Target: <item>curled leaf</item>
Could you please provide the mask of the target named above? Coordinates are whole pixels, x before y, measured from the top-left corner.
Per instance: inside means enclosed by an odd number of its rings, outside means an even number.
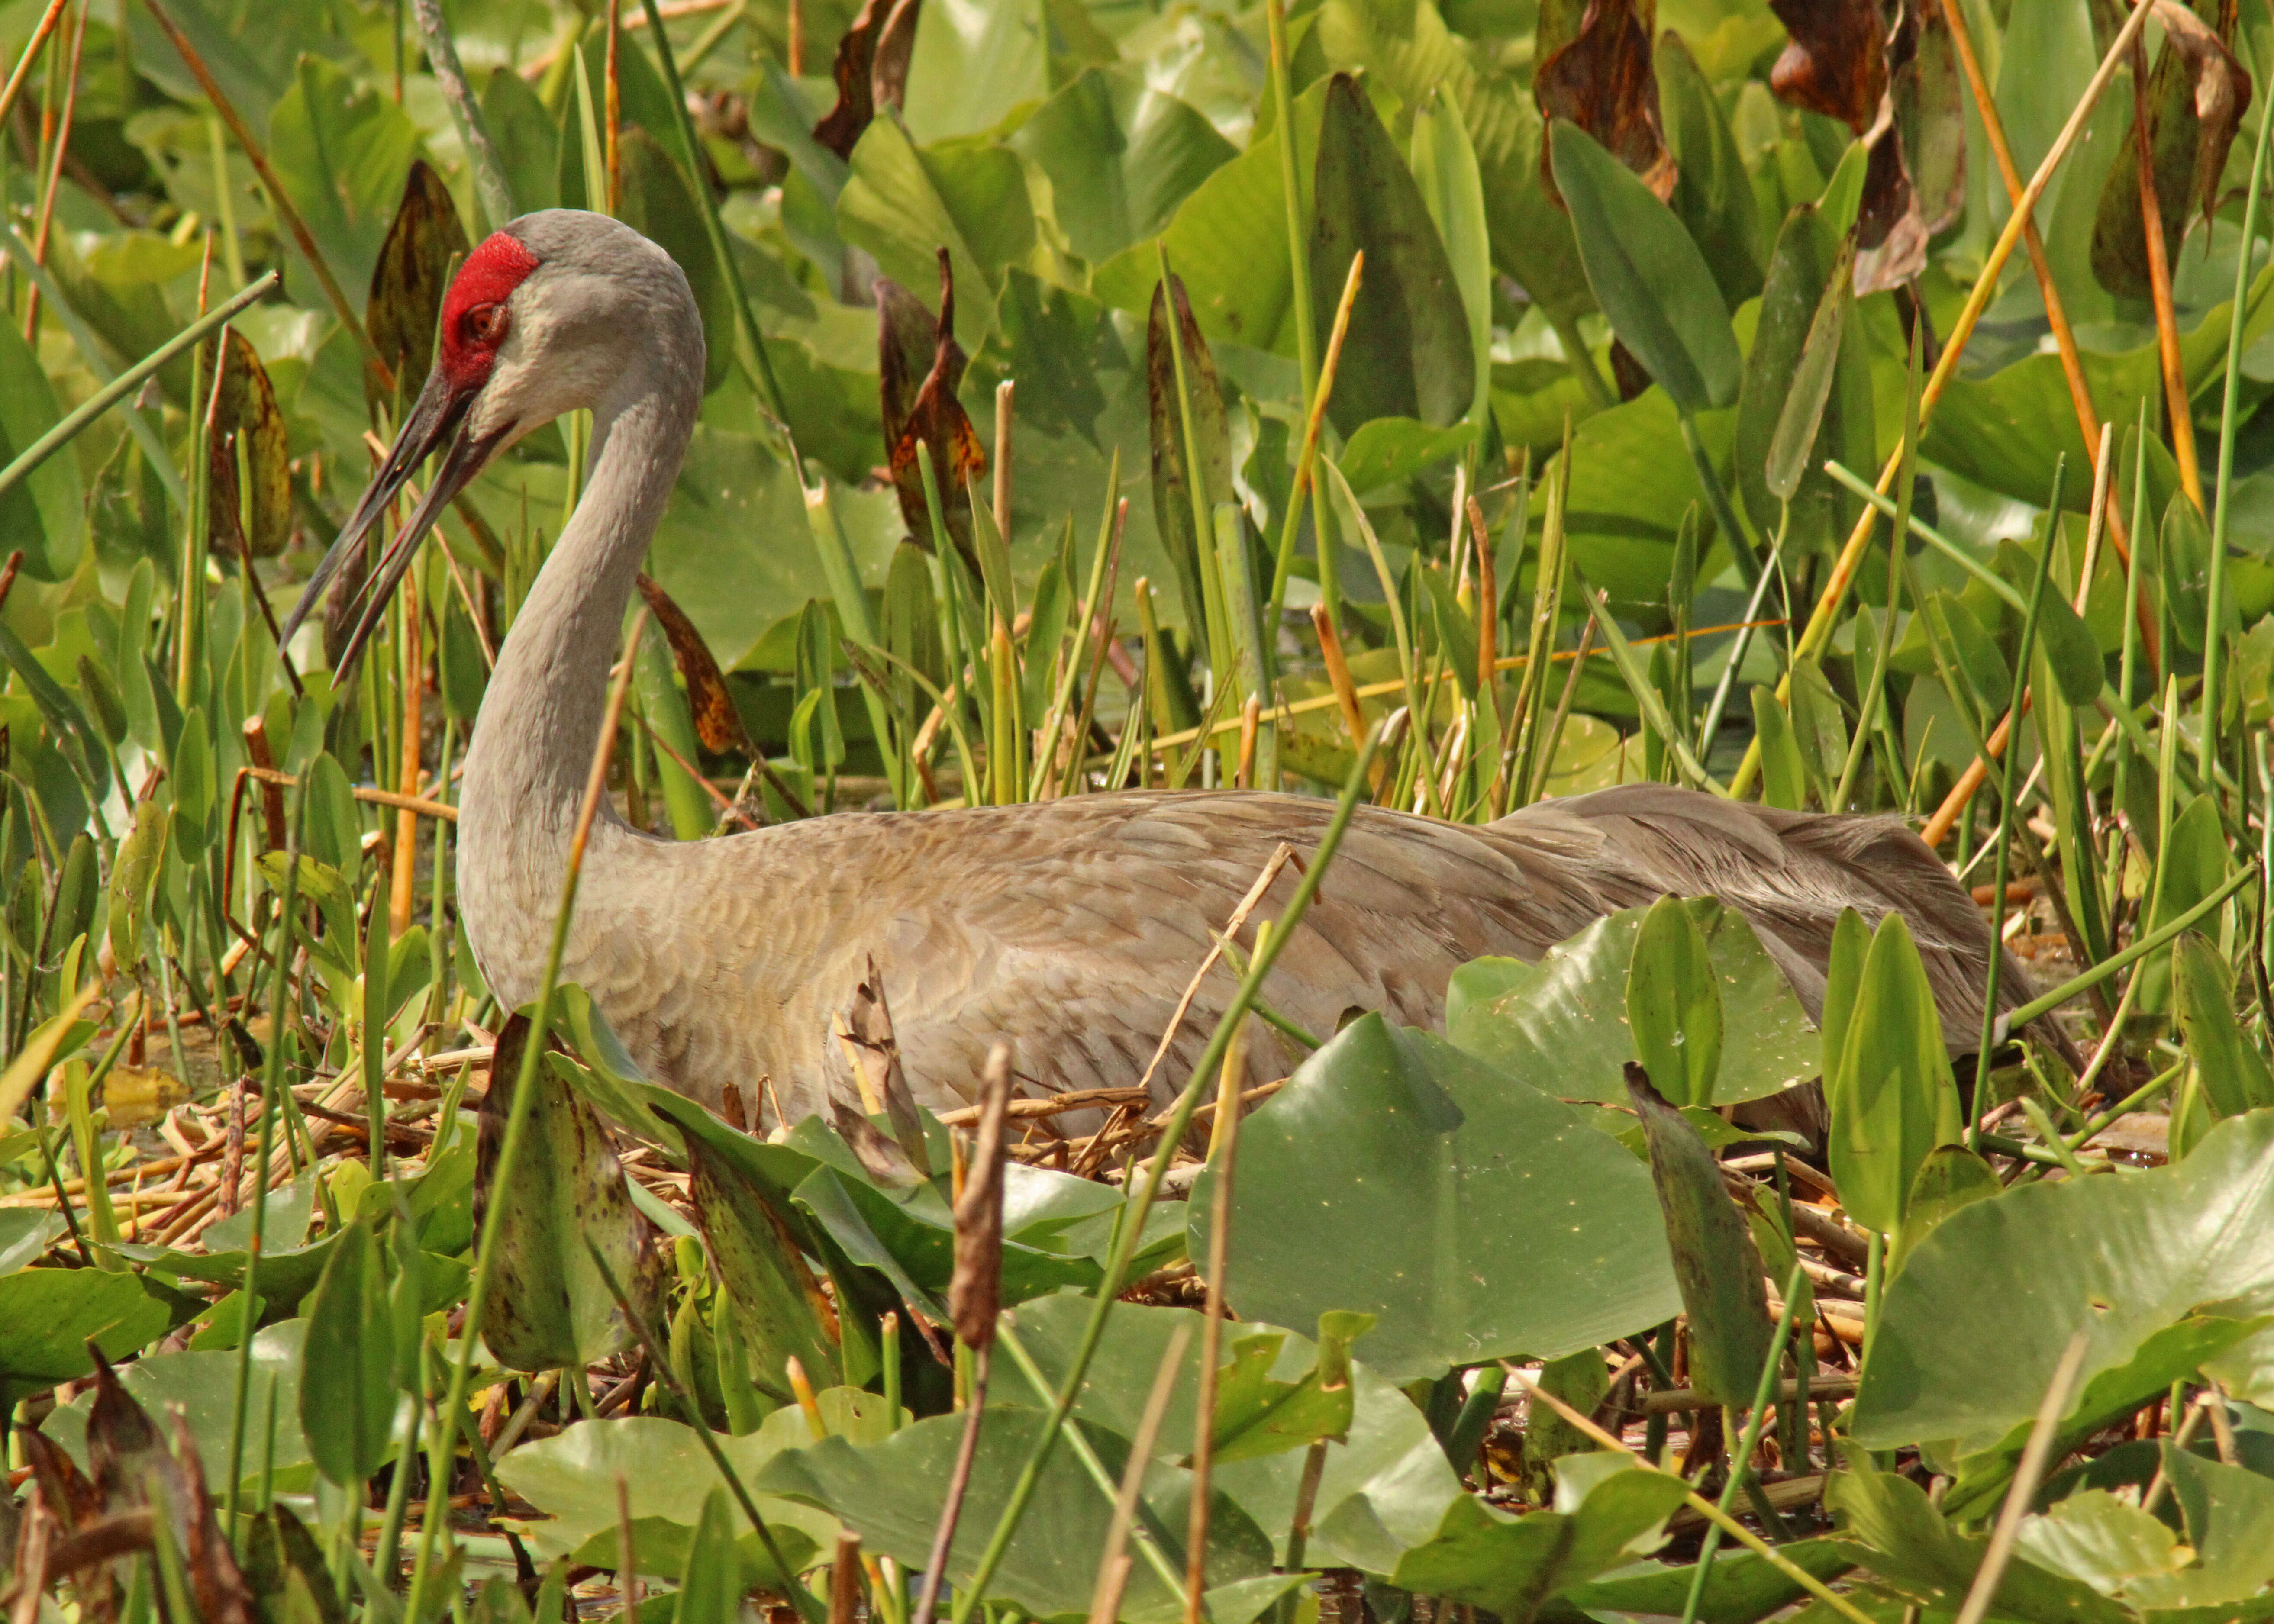
[[[1005,1150],[1004,1130],[1013,1078],[1010,1046],[998,1042],[990,1050],[983,1075],[980,1119],[964,1186],[954,1207],[955,1244],[949,1300],[959,1340],[975,1350],[992,1343],[1001,1298]]]
[[[880,391],[883,428],[892,478],[908,534],[929,552],[933,535],[916,453],[919,444],[929,448],[950,538],[976,575],[968,515],[954,499],[968,479],[985,472],[989,459],[958,396],[967,357],[954,336],[953,274],[949,252],[939,249],[940,313],[936,322],[921,303],[888,278],[879,277],[875,289],[879,314]]]
[[[1672,197],[1678,173],[1663,135],[1653,62],[1654,0],[1601,0],[1585,6],[1576,26],[1570,26],[1570,7],[1543,8],[1533,94],[1552,136],[1541,147],[1542,176],[1551,198],[1561,196],[1554,168],[1552,125],[1562,119],[1585,131],[1643,180],[1662,203]]]

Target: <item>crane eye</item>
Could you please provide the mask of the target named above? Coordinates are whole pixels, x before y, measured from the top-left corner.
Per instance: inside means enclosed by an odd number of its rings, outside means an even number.
[[[486,303],[476,306],[468,312],[463,321],[462,330],[465,339],[482,347],[490,347],[501,341],[508,325],[506,308],[499,303]]]

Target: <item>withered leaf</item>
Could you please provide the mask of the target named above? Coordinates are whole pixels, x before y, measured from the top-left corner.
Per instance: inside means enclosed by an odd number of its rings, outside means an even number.
[[[1541,8],[1534,96],[1547,127],[1560,117],[1577,125],[1642,178],[1661,202],[1671,198],[1677,177],[1676,166],[1664,139],[1654,69],[1655,0],[1587,0],[1583,12],[1575,0],[1557,0]],[[1552,170],[1552,138],[1541,141],[1540,172],[1548,194],[1560,201]]]
[[[659,583],[643,571],[636,578],[639,591],[667,638],[675,663],[684,682],[697,734],[705,748],[717,752],[736,751],[747,755],[755,754],[739,712],[732,700],[722,673],[703,637],[687,615]]]
[[[891,471],[908,535],[930,551],[932,533],[917,456],[918,445],[928,446],[951,540],[976,577],[979,567],[971,538],[968,515],[956,495],[989,467],[986,454],[957,395],[966,366],[966,356],[954,338],[953,270],[947,249],[939,249],[940,314],[935,322],[919,302],[885,277],[877,279],[882,418]],[[911,389],[915,366],[928,352],[929,368]]]
[[[380,357],[394,373],[402,399],[414,395],[427,371],[440,314],[453,262],[467,254],[469,244],[449,190],[439,174],[422,159],[411,163],[403,198],[382,245],[371,282],[365,316],[365,327]],[[378,396],[377,380],[367,378],[367,395]]]
[[[929,1178],[932,1171],[922,1126],[903,1068],[879,970],[872,953],[867,959],[865,977],[855,988],[853,1001],[845,1016],[845,1044],[864,1103],[872,1097],[882,1102],[900,1147],[920,1175]]]
[[[1770,9],[1788,29],[1788,41],[1771,71],[1770,86],[1775,95],[1789,103],[1844,123],[1860,136],[1878,120],[1888,81],[1885,26],[1878,0],[1770,0]]]
[[[816,140],[839,155],[847,159],[880,105],[900,106],[922,0],[866,0],[840,41],[832,68],[838,92],[838,102],[814,128]]]
[[[981,1115],[963,1187],[954,1207],[954,1262],[948,1297],[958,1339],[975,1350],[992,1344],[1000,1305],[1004,1207],[1005,1126],[1013,1079],[1011,1049],[999,1041],[990,1049],[983,1077]]]
[[[2206,221],[2216,206],[2226,155],[2254,94],[2253,79],[2230,50],[2238,8],[2224,4],[2217,29],[2177,0],[2155,0],[2155,19],[2166,35],[2130,128],[2115,154],[2097,206],[2090,259],[2097,279],[2112,293],[2143,298],[2151,294],[2139,177],[2139,106],[2144,101],[2157,203],[2167,262],[2175,258],[2191,207],[2202,208]]]
[[[291,504],[289,437],[271,380],[251,342],[233,328],[225,334],[208,449],[210,462],[208,543],[213,551],[236,558],[248,546],[254,557],[271,557],[283,551],[290,534]],[[239,481],[237,452],[244,452],[245,481]]]
[[[479,1331],[490,1349],[509,1369],[537,1370],[583,1365],[632,1345],[636,1335],[615,1295],[621,1289],[641,1316],[651,1316],[661,1293],[664,1268],[648,1222],[629,1201],[623,1170],[598,1114],[548,1063],[536,1066],[528,1117],[526,1154],[516,1160],[509,1192],[496,1187],[507,1124],[525,1056],[530,1024],[518,1012],[501,1028],[492,1054],[491,1082],[478,1115],[474,1200],[476,1227],[483,1226],[490,1202],[503,1199],[506,1208],[493,1266],[501,1288],[490,1297]]]

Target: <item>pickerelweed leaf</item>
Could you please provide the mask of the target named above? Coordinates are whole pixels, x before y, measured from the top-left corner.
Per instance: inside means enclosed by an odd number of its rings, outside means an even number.
[[[582,1365],[633,1344],[635,1334],[591,1254],[597,1248],[617,1284],[652,1324],[662,1267],[650,1243],[649,1222],[631,1205],[622,1169],[593,1110],[546,1066],[538,1067],[529,1084],[538,1091],[530,1108],[531,1147],[516,1164],[511,1189],[496,1188],[494,1169],[512,1092],[518,1085],[523,1041],[510,1020],[493,1052],[490,1086],[484,1095],[476,1186],[476,1223],[490,1200],[507,1203],[482,1336],[493,1353],[511,1368],[533,1371]]]
[[[1465,1496],[1449,1508],[1435,1538],[1402,1558],[1393,1577],[1400,1587],[1466,1602],[1509,1620],[1532,1620],[1550,1597],[1649,1553],[1662,1541],[1665,1519],[1682,1503],[1687,1487],[1677,1477],[1638,1467],[1623,1455],[1604,1453],[1565,1457],[1559,1473],[1554,1508],[1513,1516]]]
[[[1675,1105],[1713,1105],[1723,1044],[1724,1012],[1720,984],[1706,937],[1683,900],[1666,896],[1646,912],[1634,938],[1625,996],[1628,1021],[1641,1064],[1653,1079],[1650,1086]]]
[[[85,546],[84,493],[80,462],[74,455],[50,455],[19,483],[0,494],[0,535],[7,536],[9,547],[24,551],[23,569],[34,580],[60,582],[71,577]],[[12,462],[56,426],[61,414],[51,380],[15,323],[0,323],[10,330],[0,334],[0,467]]]
[[[1206,554],[1196,530],[1192,487],[1196,477],[1209,504],[1230,498],[1233,489],[1229,430],[1217,370],[1179,275],[1172,271],[1165,285],[1156,282],[1147,327],[1146,377],[1150,435],[1153,508],[1156,531],[1171,564],[1193,650],[1208,657],[1208,620],[1201,560]],[[1188,403],[1193,422],[1192,447],[1197,449],[1199,467],[1195,474],[1183,428],[1183,409]],[[1176,349],[1181,343],[1186,387],[1180,394]],[[1175,312],[1173,330],[1170,312],[1172,299]]]
[[[542,1515],[515,1523],[540,1557],[571,1556],[589,1549],[612,1561],[620,1518],[617,1485],[622,1482],[629,1498],[641,1571],[675,1579],[681,1573],[710,1495],[726,1485],[696,1434],[685,1424],[659,1417],[642,1416],[593,1420],[508,1452],[497,1462],[501,1482]],[[749,1435],[716,1437],[720,1451],[747,1487],[779,1453],[810,1441],[809,1424],[795,1404],[776,1411]],[[833,1545],[838,1523],[831,1515],[761,1492],[758,1507],[791,1563],[801,1564]],[[833,1432],[867,1443],[886,1436],[891,1427],[881,1398],[832,1387],[816,1395],[823,1423]],[[779,1583],[761,1545],[737,1515],[735,1545],[747,1584]]]
[[[1985,1533],[1962,1534],[1952,1528],[1918,1485],[1894,1473],[1878,1471],[1866,1455],[1850,1447],[1847,1470],[1834,1475],[1826,1485],[1826,1502],[1839,1519],[1846,1552],[1903,1597],[1954,1612],[1967,1596],[1982,1565]],[[1993,1616],[2044,1624],[2123,1624],[2133,1615],[2081,1581],[2047,1570],[2025,1557],[2009,1562],[1991,1605]]]
[[[1796,500],[1805,475],[1818,471],[1814,454],[1822,439],[1826,411],[1842,357],[1845,330],[1852,305],[1852,238],[1835,258],[1807,330],[1785,399],[1768,443],[1765,483],[1769,493],[1786,504]]]
[[[26,1268],[0,1279],[0,1395],[11,1402],[57,1382],[84,1377],[94,1368],[87,1350],[90,1342],[110,1357],[124,1357],[168,1330],[172,1319],[168,1300],[133,1274],[94,1269]]]
[[[1640,1058],[1626,1001],[1627,976],[1646,909],[1623,910],[1588,926],[1532,966],[1510,959],[1480,959],[1456,971],[1448,991],[1446,1034],[1451,1044],[1558,1097],[1625,1104],[1623,1065]],[[1745,1011],[1746,1019],[1725,1026],[1713,1099],[1723,1105],[1757,1099],[1812,1079],[1819,1071],[1818,1040],[1806,1012],[1741,914],[1709,898],[1683,901],[1704,938],[1724,1008]]]
[[[2029,1425],[2067,1340],[2082,1329],[2089,1339],[2083,1380],[2130,1365],[2150,1339],[2205,1311],[2246,1326],[2274,1308],[2274,1112],[2258,1110],[2219,1123],[2183,1163],[2134,1177],[2025,1185],[1952,1214],[1916,1250],[1887,1289],[1877,1342],[1855,1409],[1855,1437],[1868,1448],[1925,1439],[1955,1440],[1961,1451],[1988,1449]],[[2210,1357],[2208,1369],[2248,1402],[2274,1396],[2263,1332]]]
[[[1630,1064],[1624,1072],[1629,1095],[1644,1128],[1652,1172],[1690,1327],[1690,1380],[1701,1395],[1725,1406],[1748,1405],[1769,1357],[1772,1334],[1762,1264],[1745,1222],[1728,1192],[1719,1164],[1696,1130],[1658,1094],[1641,1066]]]
[[[424,159],[411,162],[395,213],[380,246],[367,298],[365,323],[374,348],[396,377],[401,402],[413,401],[434,352],[435,335],[448,279],[470,246],[447,182]],[[376,391],[376,378],[366,378],[367,391]]]
[[[2198,932],[2187,931],[2172,942],[2171,974],[2177,1014],[2192,1067],[2215,1116],[2229,1116],[2274,1105],[2274,1076],[2259,1048],[2244,1035],[2235,1018],[2231,981],[2225,961],[2209,940]]]
[[[1302,1064],[1286,1088],[1252,1116],[1242,1133],[1240,1173],[1231,1215],[1230,1267],[1244,1310],[1280,1324],[1313,1321],[1328,1308],[1350,1308],[1379,1315],[1366,1350],[1369,1365],[1402,1380],[1503,1355],[1554,1357],[1662,1321],[1675,1298],[1663,1232],[1644,1169],[1522,1071],[1502,1071],[1438,1039],[1369,1017],[1354,1023]],[[1206,1209],[1196,1207],[1191,1247],[1202,1256]],[[1314,1267],[1323,1247],[1343,1261],[1329,1274]]]
[[[1451,262],[1411,171],[1355,79],[1338,73],[1329,81],[1312,191],[1314,222],[1308,251],[1318,344],[1322,353],[1335,320],[1337,300],[1355,255],[1364,253],[1365,267],[1329,410],[1332,421],[1346,436],[1374,417],[1408,417],[1441,427],[1465,418],[1472,403],[1475,363],[1467,313]]]
[[[1733,311],[1761,290],[1769,255],[1751,180],[1721,101],[1683,35],[1670,27],[1659,35],[1654,54],[1656,83],[1665,137],[1676,169],[1674,190],[1666,199],[1701,251],[1728,308]]]
[[[1570,214],[1591,287],[1614,330],[1685,415],[1730,403],[1737,396],[1742,364],[1725,304],[1702,255],[1678,220],[1644,183],[1578,128],[1558,122],[1551,141],[1556,182]]]
[[[398,1381],[413,1374],[397,1371],[393,1338],[377,1333],[388,1319],[386,1289],[378,1247],[369,1223],[353,1223],[333,1251],[310,1304],[299,1419],[312,1455],[325,1476],[338,1485],[359,1485],[379,1469],[388,1453],[396,1407]]]
[[[1918,1169],[1935,1147],[1957,1139],[1959,1101],[1932,989],[1903,915],[1891,913],[1881,921],[1858,965],[1851,944],[1863,927],[1852,910],[1842,914],[1837,930],[1849,936],[1849,944],[1835,943],[1826,996],[1824,1070],[1830,1162],[1844,1205],[1858,1223],[1892,1234],[1900,1224]],[[1835,1023],[1834,999],[1844,1011]],[[1836,992],[1830,977],[1841,978]]]
[[[1162,230],[1187,195],[1239,153],[1196,109],[1126,67],[1087,67],[1022,123],[1009,144],[1039,165],[1051,180],[1058,219],[1074,251],[1094,266]]]

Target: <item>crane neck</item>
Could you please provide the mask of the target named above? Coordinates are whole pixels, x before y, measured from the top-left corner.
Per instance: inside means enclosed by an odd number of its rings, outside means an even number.
[[[628,372],[594,409],[593,443],[583,495],[527,595],[500,653],[469,749],[463,798],[466,816],[478,821],[463,837],[478,841],[486,834],[513,840],[565,838],[579,805],[605,709],[607,673],[619,648],[621,622],[640,567],[677,477],[699,405],[703,369],[698,349],[690,359],[667,341],[650,349],[648,364]]]

